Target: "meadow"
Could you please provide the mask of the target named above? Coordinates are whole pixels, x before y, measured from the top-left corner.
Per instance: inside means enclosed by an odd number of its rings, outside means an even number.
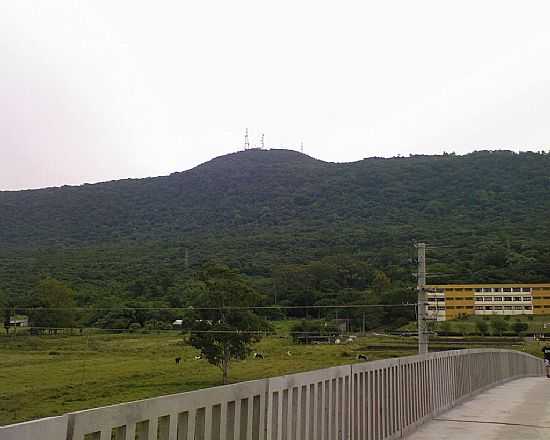
[[[60,414],[82,409],[221,385],[221,371],[204,360],[193,359],[199,353],[184,342],[184,335],[174,332],[149,334],[134,333],[114,334],[85,334],[81,336],[0,336],[0,425]],[[277,334],[263,339],[254,349],[263,353],[264,359],[248,359],[234,363],[230,372],[230,381],[237,382],[357,362],[358,353],[368,354],[370,360],[416,354],[416,338],[375,335],[358,338],[352,343],[339,345],[294,345],[282,327]],[[491,345],[531,351],[538,354],[539,345],[519,343],[517,339],[502,339],[501,343],[493,342],[486,344],[476,340],[440,338],[432,341],[431,350],[443,350]],[[176,366],[175,357],[182,357],[182,363]]]

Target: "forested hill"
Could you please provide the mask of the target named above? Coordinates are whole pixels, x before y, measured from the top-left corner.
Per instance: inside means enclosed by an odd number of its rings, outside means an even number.
[[[540,227],[547,222],[550,205],[550,155],[504,152],[481,152],[463,156],[422,156],[387,159],[373,158],[354,163],[340,164],[322,162],[293,151],[283,150],[250,150],[217,158],[192,170],[163,177],[108,182],[99,184],[14,192],[0,192],[0,242],[3,247],[28,247],[98,243],[128,239],[149,240],[181,238],[188,234],[256,229],[287,228],[332,227],[341,222],[360,225],[408,225],[413,232],[417,222],[435,224],[451,219],[458,226],[469,223],[477,229],[484,226],[521,227],[525,222]]]
[[[284,264],[304,264],[335,255],[346,255],[366,261],[396,278],[410,274],[411,269],[402,266],[413,238],[452,246],[433,262],[439,271],[458,272],[457,279],[513,279],[548,280],[550,276],[550,256],[548,239],[550,232],[550,154],[479,151],[468,155],[418,156],[391,159],[371,158],[352,163],[327,163],[289,150],[249,150],[216,158],[191,170],[162,177],[108,182],[100,184],[0,193],[0,284],[21,291],[42,274],[52,274],[74,285],[102,286],[116,282],[117,288],[125,289],[137,277],[154,277],[160,272],[170,280],[183,269],[185,249],[189,252],[191,267],[211,258],[223,260],[252,276],[270,278],[274,268]]]

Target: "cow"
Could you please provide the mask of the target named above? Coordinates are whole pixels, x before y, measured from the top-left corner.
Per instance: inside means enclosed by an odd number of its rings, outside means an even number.
[[[359,354],[357,357],[357,360],[361,360],[368,361],[368,356],[363,354]]]
[[[176,357],[175,360],[176,365],[179,365],[182,359],[181,357]]]
[[[194,357],[194,360],[200,360],[202,359],[202,355],[198,355]]]
[[[256,359],[264,359],[264,358],[263,354],[258,352],[254,352],[253,356],[255,360]]]

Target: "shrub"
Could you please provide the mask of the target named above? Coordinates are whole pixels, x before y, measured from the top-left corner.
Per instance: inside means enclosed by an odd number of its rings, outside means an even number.
[[[517,333],[518,337],[522,333],[527,331],[528,329],[528,324],[524,322],[518,321],[517,321],[512,324],[512,329],[516,335]]]

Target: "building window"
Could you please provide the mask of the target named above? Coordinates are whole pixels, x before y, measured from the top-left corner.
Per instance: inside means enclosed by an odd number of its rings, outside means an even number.
[[[523,306],[514,306],[514,310],[523,310]]]
[[[531,301],[531,297],[527,296],[528,297],[523,297],[523,301]]]
[[[504,306],[504,310],[512,310],[512,306]]]
[[[493,297],[488,296],[484,298],[484,301],[489,302],[493,301]]]
[[[447,309],[453,309],[456,307],[452,306],[446,306]]]
[[[542,307],[539,305],[535,305],[534,308],[539,309]]]
[[[485,310],[493,310],[493,307],[491,306],[485,306]]]
[[[513,287],[513,292],[521,292],[522,290],[521,288],[515,287],[514,289]]]
[[[438,306],[437,309],[439,311],[445,311],[445,306]]]
[[[475,288],[474,291],[477,292],[482,292],[482,289],[480,288]]]
[[[512,297],[508,296],[505,296],[504,299],[504,301],[512,301]]]
[[[455,299],[456,298],[450,297],[446,297],[446,301],[447,300],[451,301]]]
[[[528,305],[526,307],[525,305],[525,310],[532,310],[532,306]]]
[[[520,297],[516,296],[512,299],[517,302],[518,301],[522,301],[522,297]]]
[[[466,309],[473,309],[473,306],[465,306]]]
[[[462,291],[465,289],[461,288],[456,288],[455,291]]]
[[[437,301],[436,300],[436,297],[428,297],[428,301],[433,302]]]
[[[475,306],[475,310],[483,310],[483,306]]]
[[[503,292],[511,292],[512,291],[511,288],[503,288]]]
[[[494,288],[493,291],[496,292],[502,292],[502,288]]]
[[[524,288],[523,287],[522,292],[529,292],[532,290],[529,288]]]
[[[502,301],[503,299],[504,298],[500,296],[496,296],[495,298],[494,296],[494,301]]]
[[[503,310],[503,306],[497,306],[499,305],[495,306],[494,305],[494,310]]]
[[[457,309],[464,309],[464,306],[456,306]]]
[[[479,296],[476,296],[475,299],[475,301],[483,301],[483,297]]]
[[[433,311],[437,309],[435,306],[430,306],[429,305],[428,310]]]
[[[492,288],[483,288],[483,292],[492,292]]]

